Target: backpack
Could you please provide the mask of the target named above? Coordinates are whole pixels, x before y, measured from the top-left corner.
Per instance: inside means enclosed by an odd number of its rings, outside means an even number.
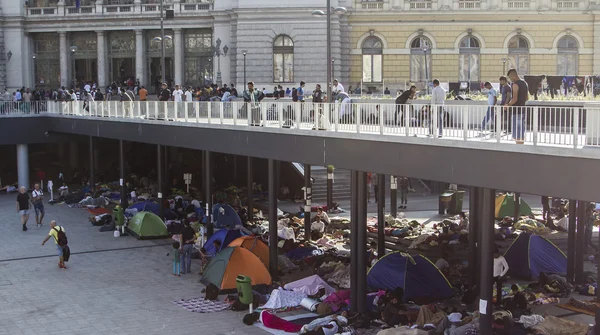
[[[62,229],[62,227],[60,227],[60,230],[55,227],[54,230],[57,231],[57,244],[62,247],[66,246],[68,243],[67,237],[65,233]]]
[[[297,100],[298,102],[298,97],[297,90],[298,89],[294,88],[292,90],[292,101],[296,102]]]

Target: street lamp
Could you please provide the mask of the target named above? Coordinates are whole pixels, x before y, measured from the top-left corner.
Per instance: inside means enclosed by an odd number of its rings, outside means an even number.
[[[72,84],[73,88],[76,84],[76,80],[77,81],[76,77],[75,58],[75,53],[77,52],[78,48],[78,47],[74,45],[70,47],[71,54],[72,72],[73,79]]]
[[[164,35],[164,29],[162,23],[162,13],[161,15],[161,36],[157,36],[152,39],[152,41],[161,43],[161,83],[166,83],[166,68],[165,64],[166,60],[165,51],[165,40],[173,40],[173,37],[169,35]]]
[[[429,92],[428,79],[428,67],[427,56],[427,52],[429,49],[427,42],[423,41],[422,40],[421,49],[424,53],[425,69],[425,76],[426,94],[430,93]]]
[[[217,57],[218,61],[217,78],[217,85],[220,86],[222,85],[222,80],[220,68],[220,57],[221,55],[226,56],[229,49],[226,45],[221,49],[221,45],[222,41],[218,38],[215,43],[217,43],[213,47],[213,55]]]
[[[246,85],[246,60],[247,50],[242,50],[243,56],[243,76],[244,80],[243,84],[242,89],[245,89]]]
[[[501,61],[502,59],[503,66],[503,70],[502,75],[505,75],[506,71],[506,68],[507,58],[502,58]]]
[[[327,98],[332,101],[331,89],[332,81],[332,67],[333,63],[331,47],[331,15],[332,13],[331,0],[327,0],[326,6],[327,10],[326,12],[320,10],[316,10],[312,12],[312,16],[326,16],[327,20],[327,76]],[[344,7],[337,7],[333,9],[333,13],[340,14],[340,15],[346,13],[347,9]]]

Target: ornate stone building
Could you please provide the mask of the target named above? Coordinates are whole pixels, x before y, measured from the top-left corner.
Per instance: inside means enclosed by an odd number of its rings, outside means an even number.
[[[161,37],[165,44],[165,77],[175,83],[196,86],[207,82],[242,83],[245,78],[269,89],[278,84],[288,88],[303,80],[310,84],[326,81],[326,18],[310,15],[314,9],[324,9],[325,0],[310,0],[288,3],[272,0],[217,0],[213,2],[190,0],[165,0],[165,8],[173,17],[164,20],[165,36],[160,35],[160,0],[0,0],[2,20],[0,32],[0,85],[12,88],[40,85],[49,87],[68,86],[75,81],[96,81],[101,87],[133,77],[151,88],[161,76]],[[387,0],[381,1],[333,0],[332,5],[347,7],[347,13],[331,15],[334,74],[347,87],[361,84],[381,89],[385,86],[400,87],[412,82],[422,85],[433,78],[449,82],[497,81],[497,77],[510,67],[517,67],[523,74],[586,75],[600,73],[600,58],[594,59],[594,53],[600,53],[600,23],[596,18],[595,3],[585,0]]]

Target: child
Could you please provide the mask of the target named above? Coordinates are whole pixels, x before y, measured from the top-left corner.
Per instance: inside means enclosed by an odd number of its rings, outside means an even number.
[[[173,276],[180,276],[180,243],[176,241],[174,242],[173,243]]]

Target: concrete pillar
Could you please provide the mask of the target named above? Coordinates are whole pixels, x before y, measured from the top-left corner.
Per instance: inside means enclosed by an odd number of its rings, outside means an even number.
[[[494,235],[494,223],[495,195],[495,190],[491,189],[484,189],[481,191],[482,209],[482,218],[480,227],[481,235],[481,242],[480,246],[481,254],[480,279],[480,301],[479,305],[481,314],[480,321],[480,334],[492,335],[493,307],[493,254],[495,250]]]
[[[204,164],[205,180],[206,214],[208,218],[206,226],[207,228],[207,237],[212,236],[214,228],[212,213],[212,205],[213,207],[212,198],[212,178],[211,155],[211,151],[204,151]]]
[[[136,60],[135,64],[136,72],[136,78],[139,79],[141,85],[147,86],[146,80],[145,69],[146,59],[145,54],[144,41],[144,37],[143,30],[139,29],[135,30],[136,46]]]
[[[163,196],[163,190],[162,169],[162,150],[161,145],[157,145],[157,177],[158,189],[158,193],[157,197],[159,202],[159,215],[162,219],[163,215],[163,203],[164,205]]]
[[[357,293],[356,305],[358,313],[366,313],[367,309],[366,301],[367,285],[367,232],[366,228],[367,216],[367,194],[368,190],[367,179],[367,174],[364,172],[359,172],[357,179],[357,217],[356,232],[357,246],[356,250],[357,254],[356,259],[357,265],[356,269],[357,281],[357,285],[356,289]]]
[[[397,214],[397,177],[391,174],[390,179],[390,212],[393,217],[396,218]]]
[[[269,269],[272,279],[275,280],[278,276],[278,254],[277,256],[278,249],[277,216],[277,186],[275,168],[275,161],[269,158],[268,163],[268,194],[269,212],[268,216],[269,220]]]
[[[67,43],[67,37],[65,31],[59,31],[59,48],[60,70],[60,85],[68,88],[69,80],[69,51]]]
[[[69,142],[69,151],[70,155],[69,160],[70,167],[73,169],[77,169],[79,166],[78,144],[79,143],[71,141],[73,142]]]
[[[107,69],[106,64],[107,60],[106,56],[106,50],[105,31],[96,31],[97,35],[97,63],[98,87],[104,91],[107,85],[106,79]]]
[[[305,186],[304,184],[305,191],[304,193],[305,197],[304,216],[305,240],[311,240],[311,218],[312,196],[312,192],[311,169],[311,164],[304,164],[304,176]]]
[[[357,187],[358,183],[358,172],[351,171],[351,203],[350,208],[351,212],[350,227],[350,262],[351,266],[350,277],[350,286],[354,288],[358,287],[357,278],[358,280],[357,271],[358,265],[357,261],[358,249],[357,237],[358,225],[358,210],[357,206],[358,200],[358,191]],[[356,302],[358,299],[358,293],[356,289],[352,289],[351,292],[351,301]],[[357,312],[357,303],[351,303],[351,312]]]
[[[121,207],[123,210],[128,207],[128,195],[126,190],[125,181],[125,160],[124,155],[123,140],[119,140],[119,160],[120,166],[119,170],[120,174],[120,198]]]
[[[577,200],[569,199],[568,216],[568,235],[567,258],[567,275],[566,280],[572,284],[575,280],[575,268],[576,246],[577,204]]]
[[[479,229],[480,207],[481,203],[480,199],[481,193],[481,189],[477,187],[472,187],[469,196],[469,219],[468,252],[468,279],[469,287],[474,287],[477,283],[477,274],[479,234]]]
[[[183,51],[183,47],[182,28],[174,28],[174,37],[173,44],[174,50],[175,84],[179,84],[180,86],[184,86],[183,70],[184,58]]]
[[[94,149],[94,140],[92,136],[90,136],[89,139],[89,158],[90,162],[89,163],[90,175],[89,179],[90,189],[92,197],[94,196],[95,186],[94,172],[95,168]]]
[[[28,148],[28,144],[17,144],[17,158],[18,180],[18,186],[24,186],[28,190],[30,185],[29,184],[29,171]]]
[[[247,159],[247,198],[248,196],[247,205],[248,221],[251,222],[253,221],[253,162],[252,157],[248,156]]]
[[[520,218],[520,206],[521,200],[520,193],[516,192],[515,192],[513,196],[514,198],[514,208],[513,219],[516,224]]]
[[[378,242],[377,240],[378,253],[377,255],[379,259],[385,255],[385,231],[384,233],[385,225],[385,204],[386,200],[385,193],[385,182],[386,176],[383,174],[377,174],[378,182],[377,198],[378,232]]]
[[[578,201],[577,208],[577,226],[576,245],[575,268],[575,284],[580,285],[585,282],[584,273],[584,262],[586,242],[585,234],[586,214],[586,201]]]

